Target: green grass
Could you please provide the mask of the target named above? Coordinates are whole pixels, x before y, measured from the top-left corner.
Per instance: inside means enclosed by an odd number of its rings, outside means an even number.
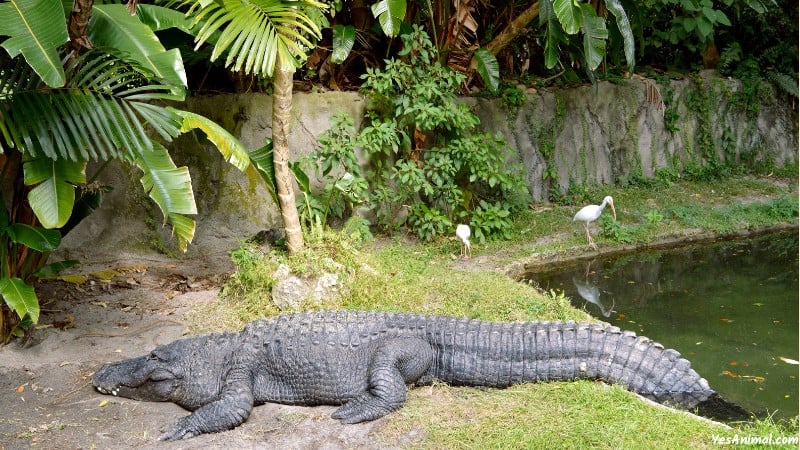
[[[193,332],[240,328],[249,320],[278,312],[270,302],[271,276],[279,263],[287,263],[296,272],[312,275],[324,269],[336,271],[350,280],[346,296],[320,306],[443,314],[490,320],[591,320],[587,314],[572,307],[562,293],[544,293],[504,275],[502,269],[515,261],[537,259],[544,255],[583,256],[588,250],[581,226],[570,221],[580,205],[598,202],[605,194],[614,196],[619,222],[606,219],[592,231],[602,250],[614,250],[629,242],[638,246],[687,229],[718,233],[746,230],[783,223],[797,223],[797,181],[782,184],[749,178],[707,181],[653,182],[626,188],[588,189],[573,203],[517,213],[510,240],[473,244],[473,258],[467,262],[457,260],[459,242],[450,238],[424,244],[404,236],[382,237],[359,247],[342,235],[327,232],[307,235],[307,251],[291,257],[277,253],[264,256],[253,250],[240,250],[235,258],[240,270],[229,279],[222,301],[192,311]],[[714,437],[755,436],[797,436],[797,422],[782,425],[766,420],[726,427],[689,414],[650,404],[621,388],[589,381],[530,384],[506,389],[477,389],[438,385],[410,390],[407,406],[390,416],[376,438],[394,446],[399,440],[411,448],[715,448]]]
[[[607,248],[628,244],[634,245],[651,243],[661,237],[693,230],[721,233],[728,233],[789,222],[796,223],[798,211],[797,184],[793,181],[778,183],[773,180],[741,177],[708,181],[683,181],[675,183],[654,180],[646,184],[619,188],[587,188],[570,201],[571,205],[557,205],[539,210],[526,210],[516,215],[511,241],[493,241],[474,245],[476,254],[492,254],[499,264],[506,264],[538,254],[563,252],[587,246],[582,225],[571,221],[572,217],[582,205],[597,203],[606,195],[613,196],[617,213],[617,222],[612,221],[609,207],[591,230],[597,245]],[[653,216],[660,216],[660,220],[654,222]]]
[[[780,426],[770,421],[734,428],[698,418],[688,413],[651,404],[620,387],[585,380],[567,383],[557,382],[522,385],[500,390],[454,387],[442,385],[411,390],[406,406],[392,416],[381,433],[388,442],[417,430],[425,430],[425,440],[413,444],[413,448],[456,448],[463,449],[497,448],[532,449],[561,448],[608,448],[641,449],[664,448],[714,448],[714,437],[751,436],[796,436],[796,426]]]
[[[374,271],[363,271],[353,280],[351,296],[341,304],[347,309],[371,309],[395,311],[412,311],[429,314],[442,314],[488,320],[571,320],[587,320],[586,314],[571,307],[568,300],[562,296],[546,296],[525,284],[517,282],[495,271],[466,271],[456,268],[448,254],[443,254],[437,249],[420,244],[395,241],[389,246],[362,253],[367,263]]]

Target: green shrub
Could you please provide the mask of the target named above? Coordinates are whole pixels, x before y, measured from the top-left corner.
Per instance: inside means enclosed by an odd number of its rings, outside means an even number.
[[[332,168],[338,164],[344,172],[368,181],[369,189],[360,190],[365,196],[364,203],[376,214],[379,224],[388,229],[403,222],[412,227],[419,237],[427,240],[452,232],[458,223],[472,224],[475,235],[482,239],[503,234],[511,223],[498,219],[527,203],[528,194],[521,165],[508,163],[512,152],[502,137],[475,132],[480,119],[455,97],[466,77],[440,64],[436,50],[426,33],[416,25],[411,32],[402,36],[404,47],[399,54],[403,59],[387,60],[384,69],[367,69],[362,89],[370,101],[364,128],[356,134],[347,118],[337,117],[332,128],[320,141],[322,148],[316,157],[324,175],[332,173]],[[361,176],[354,161],[355,148],[362,148],[371,170]],[[398,218],[398,212],[408,209],[408,218]],[[490,210],[496,212],[495,217],[489,218]]]

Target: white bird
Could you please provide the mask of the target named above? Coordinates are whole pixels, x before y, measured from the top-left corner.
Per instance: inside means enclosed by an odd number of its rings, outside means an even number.
[[[456,229],[456,236],[462,241],[463,245],[460,252],[460,256],[465,258],[469,258],[471,254],[471,248],[470,244],[469,239],[471,233],[469,225],[463,224],[459,224]]]
[[[590,244],[596,251],[597,247],[590,235],[588,227],[590,223],[598,219],[606,205],[610,205],[614,216],[614,220],[616,220],[616,214],[612,196],[606,196],[601,204],[602,205],[589,205],[582,208],[574,217],[573,221],[582,221],[585,229],[587,239]]]

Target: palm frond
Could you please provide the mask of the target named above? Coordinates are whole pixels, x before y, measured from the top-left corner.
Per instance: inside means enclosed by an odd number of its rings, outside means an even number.
[[[236,71],[268,77],[272,76],[278,54],[291,55],[295,66],[307,58],[303,48],[312,48],[316,45],[311,41],[321,38],[319,26],[304,12],[305,8],[325,9],[327,5],[311,0],[255,0],[247,2],[240,0],[221,0],[217,2],[200,2],[196,3],[191,0],[184,0],[183,5],[193,4],[188,14],[194,19],[193,29],[197,31],[196,37],[197,47],[208,41],[214,40],[214,49],[211,56],[212,61],[227,53],[225,65]]]
[[[32,156],[43,155],[52,159],[68,159],[73,161],[104,160],[111,158],[130,159],[130,149],[140,153],[153,149],[151,139],[145,131],[146,124],[167,141],[180,134],[181,118],[166,108],[152,103],[153,100],[173,98],[171,84],[154,84],[137,68],[115,57],[97,52],[90,52],[66,64],[67,81],[63,88],[47,89],[32,81],[36,76],[27,65],[13,64],[0,71],[0,85],[4,89],[0,101],[0,127],[7,146],[18,147]]]

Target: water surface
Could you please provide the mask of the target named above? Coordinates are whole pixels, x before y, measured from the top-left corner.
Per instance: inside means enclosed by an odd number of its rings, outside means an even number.
[[[529,273],[525,278],[545,289],[563,290],[578,308],[584,308],[591,314],[623,329],[631,330],[679,351],[722,397],[760,415],[773,412],[776,418],[796,416],[798,412],[798,366],[790,363],[798,358],[798,236],[795,232],[773,234],[745,240],[708,244],[664,251],[651,251],[596,260],[549,272]]]

